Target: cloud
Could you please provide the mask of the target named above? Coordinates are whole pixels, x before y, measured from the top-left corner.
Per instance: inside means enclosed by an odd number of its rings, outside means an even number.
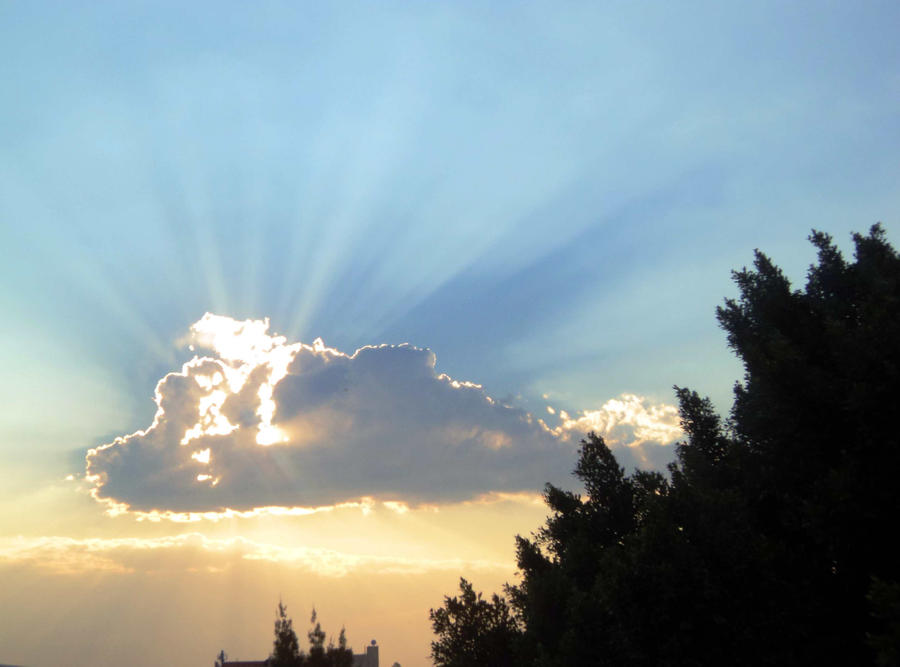
[[[545,482],[564,483],[572,467],[577,440],[590,428],[608,436],[625,455],[624,464],[655,462],[653,451],[678,437],[671,406],[652,406],[632,395],[572,419],[562,410],[555,428],[524,411],[494,400],[476,383],[458,381],[436,371],[434,353],[405,344],[364,347],[349,355],[321,342],[289,344],[284,337],[268,334],[268,321],[244,321],[208,314],[192,326],[185,343],[210,351],[164,377],[155,388],[157,411],[151,426],[89,451],[86,470],[94,497],[117,511],[203,516],[211,513],[256,511],[260,508],[321,508],[342,503],[382,501],[416,505],[470,500],[491,492],[513,493],[540,489]]]
[[[553,432],[560,436],[566,433],[582,434],[592,431],[603,436],[607,444],[615,450],[620,461],[628,467],[661,468],[672,459],[672,451],[670,445],[683,435],[677,408],[666,404],[652,404],[645,398],[632,394],[624,394],[618,398],[609,400],[600,409],[582,411],[578,417],[572,418],[564,411],[560,412],[561,423]],[[553,415],[556,411],[549,405],[548,412]]]
[[[511,571],[513,563],[484,560],[414,558],[399,556],[344,553],[330,549],[303,547],[289,547],[241,538],[215,539],[196,533],[178,535],[152,538],[76,538],[61,536],[0,538],[0,565],[36,567],[45,572],[60,575],[79,575],[89,573],[125,574],[194,571],[199,567],[209,574],[223,572],[240,562],[271,562],[298,568],[321,576],[340,577],[360,571],[370,574],[404,573],[415,574],[433,571],[458,571],[465,569]]]

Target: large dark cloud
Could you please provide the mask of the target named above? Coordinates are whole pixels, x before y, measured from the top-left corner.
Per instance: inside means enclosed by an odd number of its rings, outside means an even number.
[[[275,506],[310,507],[349,502],[365,497],[417,504],[464,500],[492,491],[536,491],[547,481],[565,482],[573,463],[577,439],[586,429],[622,428],[586,412],[583,418],[563,420],[554,430],[525,411],[494,401],[479,385],[456,381],[436,371],[434,353],[407,345],[364,347],[349,355],[317,343],[287,345],[283,338],[266,335],[264,322],[240,322],[209,315],[193,326],[193,341],[210,347],[216,356],[198,357],[159,382],[155,396],[159,409],[152,426],[89,452],[86,466],[95,496],[140,511],[202,512]],[[638,462],[666,438],[653,431],[640,450],[623,447],[626,463]],[[641,436],[632,429],[627,432],[632,444]]]

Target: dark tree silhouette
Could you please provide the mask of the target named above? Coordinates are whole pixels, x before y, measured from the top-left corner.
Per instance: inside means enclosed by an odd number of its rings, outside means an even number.
[[[310,621],[311,627],[307,634],[309,642],[309,653],[305,654],[301,649],[290,618],[286,614],[286,607],[279,601],[278,613],[275,623],[275,637],[273,650],[269,660],[270,667],[353,667],[353,652],[347,645],[346,633],[343,627],[340,632],[338,646],[334,646],[333,640],[326,648],[325,644],[326,634],[319,623],[317,611],[313,608]]]
[[[516,623],[505,600],[494,594],[490,602],[483,600],[480,593],[476,594],[470,582],[460,578],[461,597],[445,597],[444,607],[429,610],[430,619],[438,639],[431,644],[432,659],[437,667],[466,667],[474,665],[490,665],[494,667],[512,667],[515,663],[516,648],[520,633]]]
[[[900,377],[900,260],[877,224],[867,236],[854,235],[855,262],[846,261],[829,236],[814,231],[810,239],[819,252],[803,290],[793,290],[781,270],[758,251],[753,268],[733,273],[741,295],[718,309],[718,319],[745,368],[728,421],[720,419],[708,399],[676,386],[685,437],[667,477],[641,470],[627,476],[601,438],[592,433],[583,441],[575,471],[586,496],[547,485],[544,496],[551,511],[545,525],[532,539],[516,538],[521,583],[506,590],[523,632],[505,656],[518,651],[517,665],[764,665],[891,664],[898,654],[900,555],[895,538],[900,489],[896,481],[900,451],[893,413]],[[443,621],[451,608],[448,597],[440,625],[431,611],[442,665],[477,663],[465,660],[491,641],[485,624],[469,624],[465,641],[452,642],[458,627]],[[454,605],[454,618],[469,618],[483,601],[466,594]]]
[[[732,418],[735,446],[741,453],[733,487],[745,497],[753,527],[766,543],[767,567],[781,591],[781,638],[787,626],[798,636],[790,643],[808,662],[858,664],[872,661],[864,639],[872,618],[866,596],[874,578],[896,582],[900,560],[892,530],[900,504],[896,480],[900,451],[891,406],[896,404],[900,362],[900,258],[887,241],[883,229],[876,224],[866,236],[854,234],[855,262],[847,262],[828,235],[814,231],[810,239],[818,249],[818,263],[810,268],[805,290],[792,291],[782,272],[762,253],[756,253],[755,269],[734,273],[741,295],[718,310],[719,321],[727,333],[729,344],[744,362],[744,381],[736,386]]]
[[[353,655],[352,650],[347,647],[346,630],[342,627],[339,634],[338,645],[334,646],[333,642],[330,642],[326,652],[326,663],[332,667],[352,667],[353,663]]]
[[[275,623],[275,635],[273,649],[269,659],[270,667],[296,667],[305,663],[305,657],[300,650],[297,635],[293,628],[291,619],[287,617],[285,605],[279,600],[277,615]]]
[[[875,578],[870,589],[869,598],[874,619],[873,626],[868,636],[868,642],[875,652],[876,656],[876,664],[880,667],[890,667],[900,664],[900,584],[894,582],[890,584]]]
[[[312,608],[311,627],[307,634],[310,644],[309,654],[305,654],[300,648],[298,639],[291,618],[287,616],[287,609],[283,602],[279,601],[275,623],[273,649],[266,663],[271,667],[353,667],[353,652],[347,645],[346,632],[344,628],[340,630],[338,645],[335,647],[333,640],[325,647],[326,634],[318,621],[316,609]],[[224,666],[227,656],[222,650],[217,657],[216,667]]]
[[[307,634],[310,646],[307,664],[311,667],[326,667],[329,663],[325,645],[326,634],[321,628],[321,626],[317,619],[317,611],[313,608],[310,621],[311,627]]]

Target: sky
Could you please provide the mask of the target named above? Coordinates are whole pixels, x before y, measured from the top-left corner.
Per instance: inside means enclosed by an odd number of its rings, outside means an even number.
[[[237,660],[267,656],[279,597],[303,635],[313,605],[329,635],[344,627],[356,651],[376,637],[383,665],[427,666],[431,609],[465,577],[488,593],[515,579],[514,536],[537,530],[546,514],[539,495],[545,482],[571,487],[578,440],[592,429],[604,436],[625,467],[664,469],[680,436],[673,385],[695,388],[725,413],[741,370],[715,320],[715,308],[736,292],[730,276],[764,250],[799,287],[815,255],[807,239],[812,228],[828,232],[850,254],[850,235],[880,221],[895,245],[900,218],[900,46],[896,38],[897,2],[661,2],[5,3],[0,11],[0,424],[0,663],[31,665],[208,665],[221,648]]]

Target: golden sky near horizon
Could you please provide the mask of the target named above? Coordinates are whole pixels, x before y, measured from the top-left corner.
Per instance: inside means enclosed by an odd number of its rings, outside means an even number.
[[[489,594],[515,579],[514,536],[537,530],[545,515],[540,481],[572,466],[578,439],[590,429],[602,433],[629,464],[648,464],[671,455],[671,444],[680,434],[675,409],[628,394],[606,402],[600,409],[571,415],[550,405],[540,417],[490,397],[478,383],[459,381],[435,371],[435,354],[407,345],[366,347],[350,355],[325,345],[293,343],[269,332],[269,323],[205,314],[182,342],[194,356],[158,382],[154,398],[157,408],[152,424],[88,450],[83,471],[34,488],[23,478],[0,494],[0,600],[4,608],[22,610],[0,630],[5,662],[152,665],[163,655],[174,664],[199,664],[224,648],[233,658],[263,658],[271,648],[273,612],[279,597],[287,604],[302,640],[309,610],[315,606],[327,631],[336,636],[342,625],[358,651],[372,638],[378,639],[384,664],[426,665],[431,637],[427,611],[455,592],[461,575]]]
[[[62,485],[50,508],[37,506],[33,515],[14,524],[4,506],[4,534],[23,533],[17,537],[0,539],[0,605],[17,611],[0,628],[0,641],[7,663],[66,665],[114,664],[153,665],[162,654],[175,665],[207,664],[222,647],[234,658],[252,659],[265,657],[271,649],[275,604],[283,598],[303,643],[310,609],[314,604],[325,629],[335,636],[344,625],[351,645],[359,651],[373,637],[380,642],[383,664],[426,665],[430,634],[426,610],[441,603],[441,595],[454,592],[460,575],[487,590],[497,590],[514,576],[512,534],[536,528],[544,514],[542,506],[527,498],[410,511],[402,514],[380,507],[366,513],[356,507],[301,517],[228,518],[217,523],[183,524],[139,522],[128,516],[97,518],[95,502],[83,497],[73,504],[70,491]],[[54,524],[70,526],[66,537],[27,535],[29,523]],[[56,517],[40,516],[48,510]]]

